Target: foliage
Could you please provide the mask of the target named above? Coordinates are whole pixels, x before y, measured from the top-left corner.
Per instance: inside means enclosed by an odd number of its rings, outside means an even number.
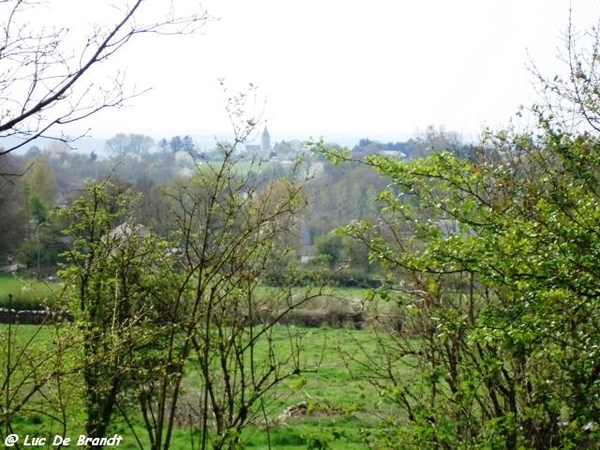
[[[382,446],[406,448],[567,448],[584,446],[597,438],[597,403],[589,400],[600,396],[600,366],[597,362],[600,329],[598,322],[600,285],[596,263],[600,238],[600,206],[598,168],[600,141],[591,134],[570,135],[541,115],[539,132],[491,134],[479,153],[465,160],[447,150],[405,163],[382,156],[370,156],[364,161],[392,181],[389,188],[379,193],[381,221],[377,224],[365,222],[348,225],[345,232],[370,246],[371,257],[386,267],[398,293],[390,296],[405,309],[405,327],[411,334],[396,335],[395,351],[381,361],[369,359],[374,371],[370,376],[409,418],[401,427],[395,419],[383,428]],[[391,375],[393,361],[414,358],[415,378],[408,384]]]
[[[345,225],[355,220],[375,218],[377,213],[374,200],[377,192],[385,187],[386,183],[384,179],[363,165],[354,163],[335,166],[326,160],[325,162],[314,162],[311,170],[315,170],[315,177],[307,187],[307,197],[309,201],[309,209],[306,214],[307,222],[311,235],[316,239],[321,236],[325,236],[334,229]],[[327,147],[322,143],[312,144],[314,152],[324,151]],[[364,264],[363,269],[369,270]]]
[[[378,141],[374,141],[367,138],[359,139],[359,143],[352,148],[352,153],[355,155],[361,155],[374,154],[384,152],[397,152],[398,157],[399,156],[407,155],[412,149],[409,142],[392,142],[382,143]]]
[[[169,299],[176,284],[168,245],[131,220],[135,205],[135,196],[129,191],[121,191],[111,182],[87,186],[84,195],[69,208],[59,213],[70,224],[66,234],[73,240],[67,256],[68,265],[60,274],[71,291],[72,300],[66,306],[74,315],[83,344],[83,362],[81,370],[84,382],[86,402],[86,434],[92,437],[104,437],[113,412],[127,402],[127,396],[136,396],[145,384],[165,368],[161,355],[161,347],[164,335],[173,321]]]
[[[448,131],[443,127],[437,127],[430,125],[423,131],[418,134],[407,142],[407,153],[412,157],[421,157],[433,153],[445,150],[459,153],[461,148],[461,138],[456,132]]]
[[[323,258],[326,262],[330,269],[346,268],[350,268],[362,271],[366,275],[374,269],[374,265],[369,264],[368,260],[367,247],[361,243],[335,232],[332,232],[327,235],[319,237],[315,239],[315,256]]]

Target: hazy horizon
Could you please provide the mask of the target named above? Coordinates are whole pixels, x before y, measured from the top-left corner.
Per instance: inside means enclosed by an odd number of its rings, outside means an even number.
[[[128,134],[141,134],[151,137],[157,146],[160,139],[164,138],[169,139],[175,136],[183,137],[189,135],[200,150],[208,150],[214,148],[215,142],[224,141],[234,136],[226,131],[211,133],[179,133],[175,132],[168,134],[155,135],[143,133],[138,133],[134,130],[129,131],[121,130],[111,135],[95,136],[94,135],[81,137],[69,145],[75,151],[89,152],[93,150],[97,152],[104,152],[104,142],[119,133]],[[354,146],[362,139],[366,138],[384,143],[393,142],[405,142],[417,135],[380,135],[372,133],[346,133],[342,132],[325,135],[316,135],[308,133],[280,132],[269,129],[272,144],[287,141],[308,141],[322,138],[327,143],[337,144],[341,146]],[[33,141],[16,151],[17,154],[23,154],[33,147],[37,147],[43,151],[49,149],[57,141],[47,138],[40,138]],[[259,144],[262,128],[256,131],[256,138],[249,140],[246,144]],[[7,139],[7,143],[12,141]]]
[[[344,3],[309,0],[297,4],[272,0],[205,0],[200,3],[218,20],[207,22],[202,34],[184,37],[143,36],[114,57],[105,69],[127,70],[126,85],[153,89],[119,109],[108,109],[66,131],[92,128],[91,136],[107,139],[119,132],[144,134],[152,136],[228,134],[229,122],[226,112],[227,97],[241,91],[248,93],[248,115],[267,124],[274,139],[321,137],[328,141],[368,138],[402,141],[431,125],[453,131],[472,140],[485,127],[496,129],[509,125],[522,104],[526,107],[539,100],[529,66],[533,62],[551,79],[565,68],[557,59],[563,33],[568,25],[571,5],[573,26],[584,31],[598,19],[600,8],[598,1],[584,0],[572,5],[569,0],[544,1],[496,0],[481,2],[475,0],[402,2],[352,0]],[[59,4],[50,1],[43,17],[56,25],[68,21],[63,8],[83,9],[79,2],[67,0]],[[92,20],[104,20],[101,4],[86,5],[83,12]],[[192,0],[180,0],[182,5],[190,5]],[[151,12],[155,6],[149,2],[147,7]]]

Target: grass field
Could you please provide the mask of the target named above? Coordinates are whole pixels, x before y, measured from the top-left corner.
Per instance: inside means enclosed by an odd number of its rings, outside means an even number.
[[[375,345],[373,331],[323,328],[291,329],[302,334],[303,356],[307,366],[317,368],[285,382],[272,392],[265,407],[266,418],[256,419],[245,431],[242,437],[245,447],[259,449],[267,448],[284,449],[343,449],[350,450],[367,448],[362,433],[375,426],[383,406],[379,393],[361,377],[367,369],[346,357],[366,352],[375,357],[380,349]],[[39,434],[41,430],[49,436],[60,434],[76,436],[83,432],[83,401],[82,390],[77,388],[79,375],[73,374],[70,379],[61,380],[68,388],[59,393],[56,382],[43,395],[47,398],[31,399],[29,411],[20,413],[13,418],[12,429],[19,434]],[[28,326],[11,327],[12,339],[22,350],[21,354],[48,353],[49,346],[57,342],[58,333],[64,333],[73,325],[66,323],[46,327]],[[127,418],[133,423],[133,430],[126,424],[122,415],[116,413],[110,433],[119,433],[124,437],[121,449],[139,449],[136,434],[145,449],[148,445],[141,420],[133,415]],[[172,447],[179,449],[191,448],[198,443],[199,434],[186,427],[176,430]],[[0,295],[21,288],[15,282],[2,279],[0,285]],[[275,329],[276,337],[284,347],[290,328],[277,325]],[[0,379],[6,375],[6,351],[0,354]],[[278,419],[286,410],[304,408],[302,413],[283,419]],[[184,381],[188,387],[199,389],[194,374],[190,373]],[[9,325],[0,325],[1,340],[5,341]],[[60,422],[67,417],[68,429],[64,430]],[[57,405],[55,411],[48,411],[48,405]],[[49,289],[46,285],[40,284],[41,289]],[[5,435],[8,430],[4,429],[1,434]],[[66,358],[77,358],[72,354]]]
[[[0,307],[11,307],[17,309],[39,309],[41,304],[50,306],[54,303],[55,297],[60,292],[61,286],[59,283],[50,283],[28,278],[27,279],[16,276],[8,275],[0,275]]]

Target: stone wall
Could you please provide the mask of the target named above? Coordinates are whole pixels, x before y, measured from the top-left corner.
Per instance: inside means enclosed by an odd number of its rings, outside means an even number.
[[[18,310],[6,308],[0,308],[0,323],[23,324],[47,324],[54,323],[66,320],[71,322],[73,319],[70,314],[63,312],[58,312],[47,310]]]

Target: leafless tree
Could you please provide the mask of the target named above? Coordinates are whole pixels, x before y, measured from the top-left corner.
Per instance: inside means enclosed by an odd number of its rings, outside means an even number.
[[[180,12],[181,1],[161,2],[166,6],[166,10],[155,11],[149,1],[139,0],[106,4],[105,10],[114,18],[111,24],[90,24],[86,34],[72,44],[77,35],[66,25],[54,27],[34,21],[52,3],[39,0],[0,0],[0,138],[16,137],[0,151],[1,156],[24,146],[36,138],[45,137],[70,142],[77,138],[61,134],[57,136],[49,130],[87,118],[105,108],[122,106],[126,101],[145,92],[126,88],[124,72],[117,70],[106,84],[94,82],[92,76],[101,71],[101,66],[120,52],[137,36],[153,34],[164,35],[178,35],[194,33],[209,19],[207,13],[199,7],[190,12]]]

